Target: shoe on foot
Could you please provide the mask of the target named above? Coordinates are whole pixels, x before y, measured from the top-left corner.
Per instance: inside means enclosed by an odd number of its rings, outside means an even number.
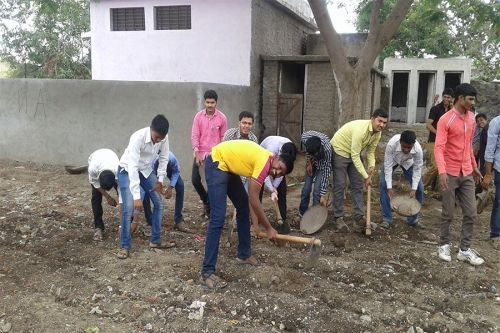
[[[438,255],[440,259],[449,262],[451,262],[450,245],[451,244],[445,244],[438,247]]]
[[[334,220],[334,224],[333,222],[334,230],[337,232],[349,232],[349,228],[345,223],[343,217],[339,217],[335,219]]]
[[[93,238],[94,241],[102,241],[103,239],[103,233],[102,229],[98,228],[95,228]]]
[[[498,237],[494,237],[490,238],[490,243],[493,248],[497,250],[500,250],[500,236],[496,236]]]
[[[255,266],[259,266],[259,262],[258,261],[254,256],[251,256],[245,259],[237,258],[236,259],[236,263],[242,265],[248,265]]]
[[[480,265],[484,263],[484,259],[482,259],[479,255],[479,253],[474,250],[470,248],[464,251],[460,249],[457,256],[457,259],[461,261],[465,261],[475,266]]]
[[[209,219],[210,217],[210,206],[208,204],[204,204],[204,209],[203,216],[205,216],[205,218]]]
[[[290,225],[287,220],[283,220],[283,222],[281,225],[277,225],[276,230],[279,234],[287,235],[290,234]]]
[[[381,222],[380,227],[382,227],[384,229],[390,229],[391,227],[391,223],[390,223],[387,221],[382,221],[382,224]]]
[[[409,226],[416,229],[417,230],[425,230],[426,228],[426,226],[420,221],[416,222],[418,223],[412,224],[408,224],[408,226]]]
[[[150,249],[166,249],[171,248],[176,246],[177,245],[173,242],[162,242],[159,244],[150,242],[149,245]]]
[[[200,283],[210,289],[221,289],[226,287],[227,286],[227,282],[223,280],[219,277],[214,274],[212,274],[207,277],[203,276],[203,273],[200,278]]]
[[[129,250],[127,249],[121,248],[118,252],[116,256],[117,256],[118,259],[127,259],[129,256]]]
[[[179,231],[182,232],[187,233],[191,233],[191,230],[187,227],[185,222],[184,221],[180,221],[182,222],[177,223],[174,225],[174,229]]]

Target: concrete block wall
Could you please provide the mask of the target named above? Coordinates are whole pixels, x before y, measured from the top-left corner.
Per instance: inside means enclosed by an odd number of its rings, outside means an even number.
[[[334,119],[333,110],[338,106],[336,87],[332,70],[329,62],[316,62],[306,65],[306,76],[307,80],[304,107],[303,130],[315,130],[324,133],[329,136],[333,136],[337,123],[337,119]]]
[[[112,148],[120,157],[126,147],[131,134],[138,129],[149,126],[152,118],[157,114],[162,113],[169,119],[170,125],[169,135],[170,147],[180,161],[183,177],[189,177],[193,158],[190,136],[194,114],[203,107],[203,94],[206,89],[215,89],[219,96],[219,108],[227,115],[230,128],[236,124],[238,115],[242,108],[249,108],[251,91],[250,87],[213,84],[112,81],[65,80],[15,79],[0,79],[0,158],[5,159],[64,165],[79,165],[86,164],[89,155],[95,150],[101,148]]]
[[[251,41],[252,45],[251,60],[251,87],[259,87],[255,92],[253,97],[256,102],[255,109],[258,110],[257,115],[257,123],[261,125],[261,130],[260,136],[270,132],[264,129],[267,125],[261,117],[260,111],[263,109],[263,92],[261,88],[263,79],[263,62],[260,55],[300,55],[305,53],[305,44],[307,35],[316,31],[310,24],[291,14],[279,4],[274,1],[266,0],[252,0],[252,37]]]
[[[279,79],[279,70],[280,66],[278,61],[265,61],[264,65],[262,105],[261,126],[262,139],[270,135],[276,135],[277,131],[277,119]]]

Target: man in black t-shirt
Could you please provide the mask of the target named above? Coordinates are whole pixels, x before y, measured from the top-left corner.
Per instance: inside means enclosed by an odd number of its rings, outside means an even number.
[[[453,89],[449,88],[445,88],[442,94],[442,101],[438,104],[432,107],[429,113],[428,118],[426,122],[426,126],[429,131],[428,143],[426,148],[427,152],[427,169],[426,173],[424,177],[424,188],[434,190],[436,181],[438,175],[436,163],[434,157],[434,145],[436,134],[437,124],[442,115],[443,115],[452,108],[453,104]]]

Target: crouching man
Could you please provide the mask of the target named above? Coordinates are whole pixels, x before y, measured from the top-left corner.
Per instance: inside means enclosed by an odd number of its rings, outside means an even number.
[[[392,177],[393,172],[400,166],[402,170],[405,178],[410,184],[411,188],[409,195],[410,198],[416,198],[421,205],[423,202],[423,184],[421,178],[421,174],[423,163],[423,152],[421,146],[417,140],[415,132],[408,130],[393,136],[389,141],[385,150],[384,167],[380,174],[380,201],[382,209],[383,220],[380,226],[387,229],[391,227],[393,222],[392,217],[391,204],[391,200],[394,196]],[[407,217],[407,225],[422,229],[422,225],[417,215]]]
[[[256,258],[252,256],[249,215],[249,206],[253,209],[259,221],[267,231],[268,238],[272,240],[276,238],[276,231],[269,222],[258,198],[265,179],[269,174],[273,177],[279,177],[293,171],[293,162],[287,154],[276,158],[271,153],[250,140],[234,140],[221,143],[212,148],[211,154],[206,158],[205,167],[205,174],[211,211],[205,243],[205,251],[201,274],[201,283],[211,289],[225,287],[227,283],[214,274],[218,255],[219,244],[226,214],[227,196],[231,200],[237,210],[238,230],[237,228],[239,242],[236,261],[240,264],[258,265]],[[240,176],[249,178],[248,195],[245,190]]]
[[[117,184],[115,180],[119,162],[118,156],[111,149],[98,149],[89,156],[88,163],[88,167],[89,183],[91,184],[92,194],[91,202],[94,219],[94,234],[93,239],[96,241],[102,241],[104,229],[102,201],[103,196],[105,197],[109,205],[115,207],[117,206],[117,201],[109,195],[108,191],[110,191],[113,187],[117,192]]]

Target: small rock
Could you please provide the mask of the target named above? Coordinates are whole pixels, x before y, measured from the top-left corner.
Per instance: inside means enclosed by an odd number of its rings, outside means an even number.
[[[279,328],[281,330],[285,330],[286,326],[282,323],[280,323]]]
[[[183,302],[184,300],[184,296],[182,295],[180,295],[176,297],[176,300],[179,302]]]
[[[405,311],[404,309],[400,309],[396,311],[396,314],[401,315],[402,315],[406,312]]]
[[[372,318],[368,315],[361,315],[360,318],[361,321],[366,322],[371,322],[372,320]]]
[[[2,333],[6,333],[10,331],[12,327],[11,323],[5,322],[7,323],[4,323],[0,324],[0,330]]]
[[[102,314],[102,310],[100,310],[99,306],[95,306],[97,307],[93,307],[90,311],[89,313],[92,314],[100,314],[98,315]]]
[[[272,276],[271,279],[271,283],[277,284],[278,282],[279,284],[279,278],[276,276]]]
[[[496,297],[495,300],[496,303],[499,304],[500,304],[500,297]]]
[[[236,310],[232,310],[231,313],[232,316],[236,316],[237,315],[237,311]]]
[[[92,301],[94,302],[105,298],[105,295],[103,294],[94,294],[92,297]]]
[[[171,306],[167,308],[166,312],[169,313],[173,312],[174,311],[174,307],[172,306]]]
[[[145,330],[149,331],[153,330],[153,325],[151,323],[147,323],[144,328]]]
[[[416,333],[425,333],[425,332],[422,328],[418,327],[415,328]]]
[[[406,333],[415,333],[415,331],[413,327],[413,326],[409,328]]]
[[[490,290],[492,293],[496,293],[497,291],[496,285],[493,284],[490,288]]]

